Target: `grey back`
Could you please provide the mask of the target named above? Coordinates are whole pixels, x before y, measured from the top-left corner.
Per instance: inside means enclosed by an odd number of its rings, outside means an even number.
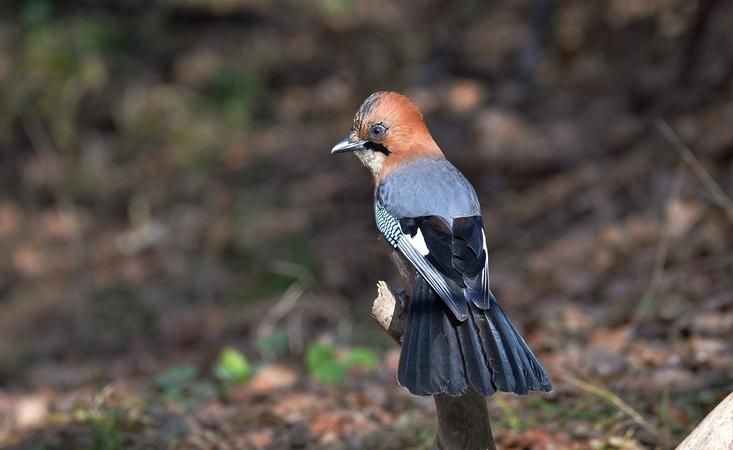
[[[451,163],[444,159],[425,159],[411,162],[400,168],[392,171],[379,185],[376,192],[377,200],[391,215],[397,219],[408,217],[416,217],[436,215],[447,219],[451,225],[454,218],[481,215],[480,206],[474,189],[462,174]]]

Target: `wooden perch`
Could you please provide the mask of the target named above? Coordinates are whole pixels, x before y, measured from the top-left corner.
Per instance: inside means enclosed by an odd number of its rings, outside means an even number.
[[[435,444],[432,450],[496,450],[495,444],[491,430],[486,400],[482,395],[471,390],[463,396],[453,397],[445,395],[439,395],[433,396],[436,405],[438,428]],[[400,302],[384,280],[377,283],[377,297],[374,301],[371,316],[383,330],[394,340],[399,344],[403,333],[405,324],[407,299],[400,294]]]
[[[405,321],[403,302],[399,302],[385,281],[379,281],[377,285],[377,296],[373,303],[372,307],[371,316],[377,323],[397,344],[401,344],[401,337],[404,331]]]
[[[677,448],[677,450],[728,450],[733,449],[733,393],[731,393],[712,411],[703,420]]]

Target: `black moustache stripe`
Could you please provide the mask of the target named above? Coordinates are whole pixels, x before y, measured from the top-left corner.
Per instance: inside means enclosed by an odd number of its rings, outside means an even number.
[[[364,147],[373,151],[383,153],[383,154],[388,155],[391,153],[387,147],[381,144],[369,141],[365,143]]]

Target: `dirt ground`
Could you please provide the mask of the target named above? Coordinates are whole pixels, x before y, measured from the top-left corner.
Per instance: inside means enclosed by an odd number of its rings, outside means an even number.
[[[0,449],[220,449],[428,449],[435,433],[432,399],[413,397],[395,384],[398,349],[368,318],[376,281],[399,279],[373,223],[370,177],[353,157],[330,157],[329,150],[348,130],[356,107],[372,91],[388,89],[407,93],[419,104],[439,145],[475,186],[484,210],[494,293],[551,374],[555,391],[545,395],[494,395],[489,402],[496,442],[504,449],[672,449],[733,386],[733,3],[713,0],[603,0],[357,2],[349,0],[102,0],[7,0],[0,7]]]

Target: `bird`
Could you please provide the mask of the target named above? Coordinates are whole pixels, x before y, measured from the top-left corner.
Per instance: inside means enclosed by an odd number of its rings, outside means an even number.
[[[355,114],[350,133],[332,148],[331,154],[353,153],[372,174],[374,182],[374,212],[377,229],[414,276],[397,372],[397,382],[415,395],[436,395],[463,396],[470,389],[485,396],[501,391],[523,395],[531,391],[549,392],[552,388],[548,375],[538,359],[504,312],[490,288],[487,246],[480,205],[474,188],[461,172],[448,161],[431,134],[418,107],[407,96],[391,91],[378,91],[366,98]]]

